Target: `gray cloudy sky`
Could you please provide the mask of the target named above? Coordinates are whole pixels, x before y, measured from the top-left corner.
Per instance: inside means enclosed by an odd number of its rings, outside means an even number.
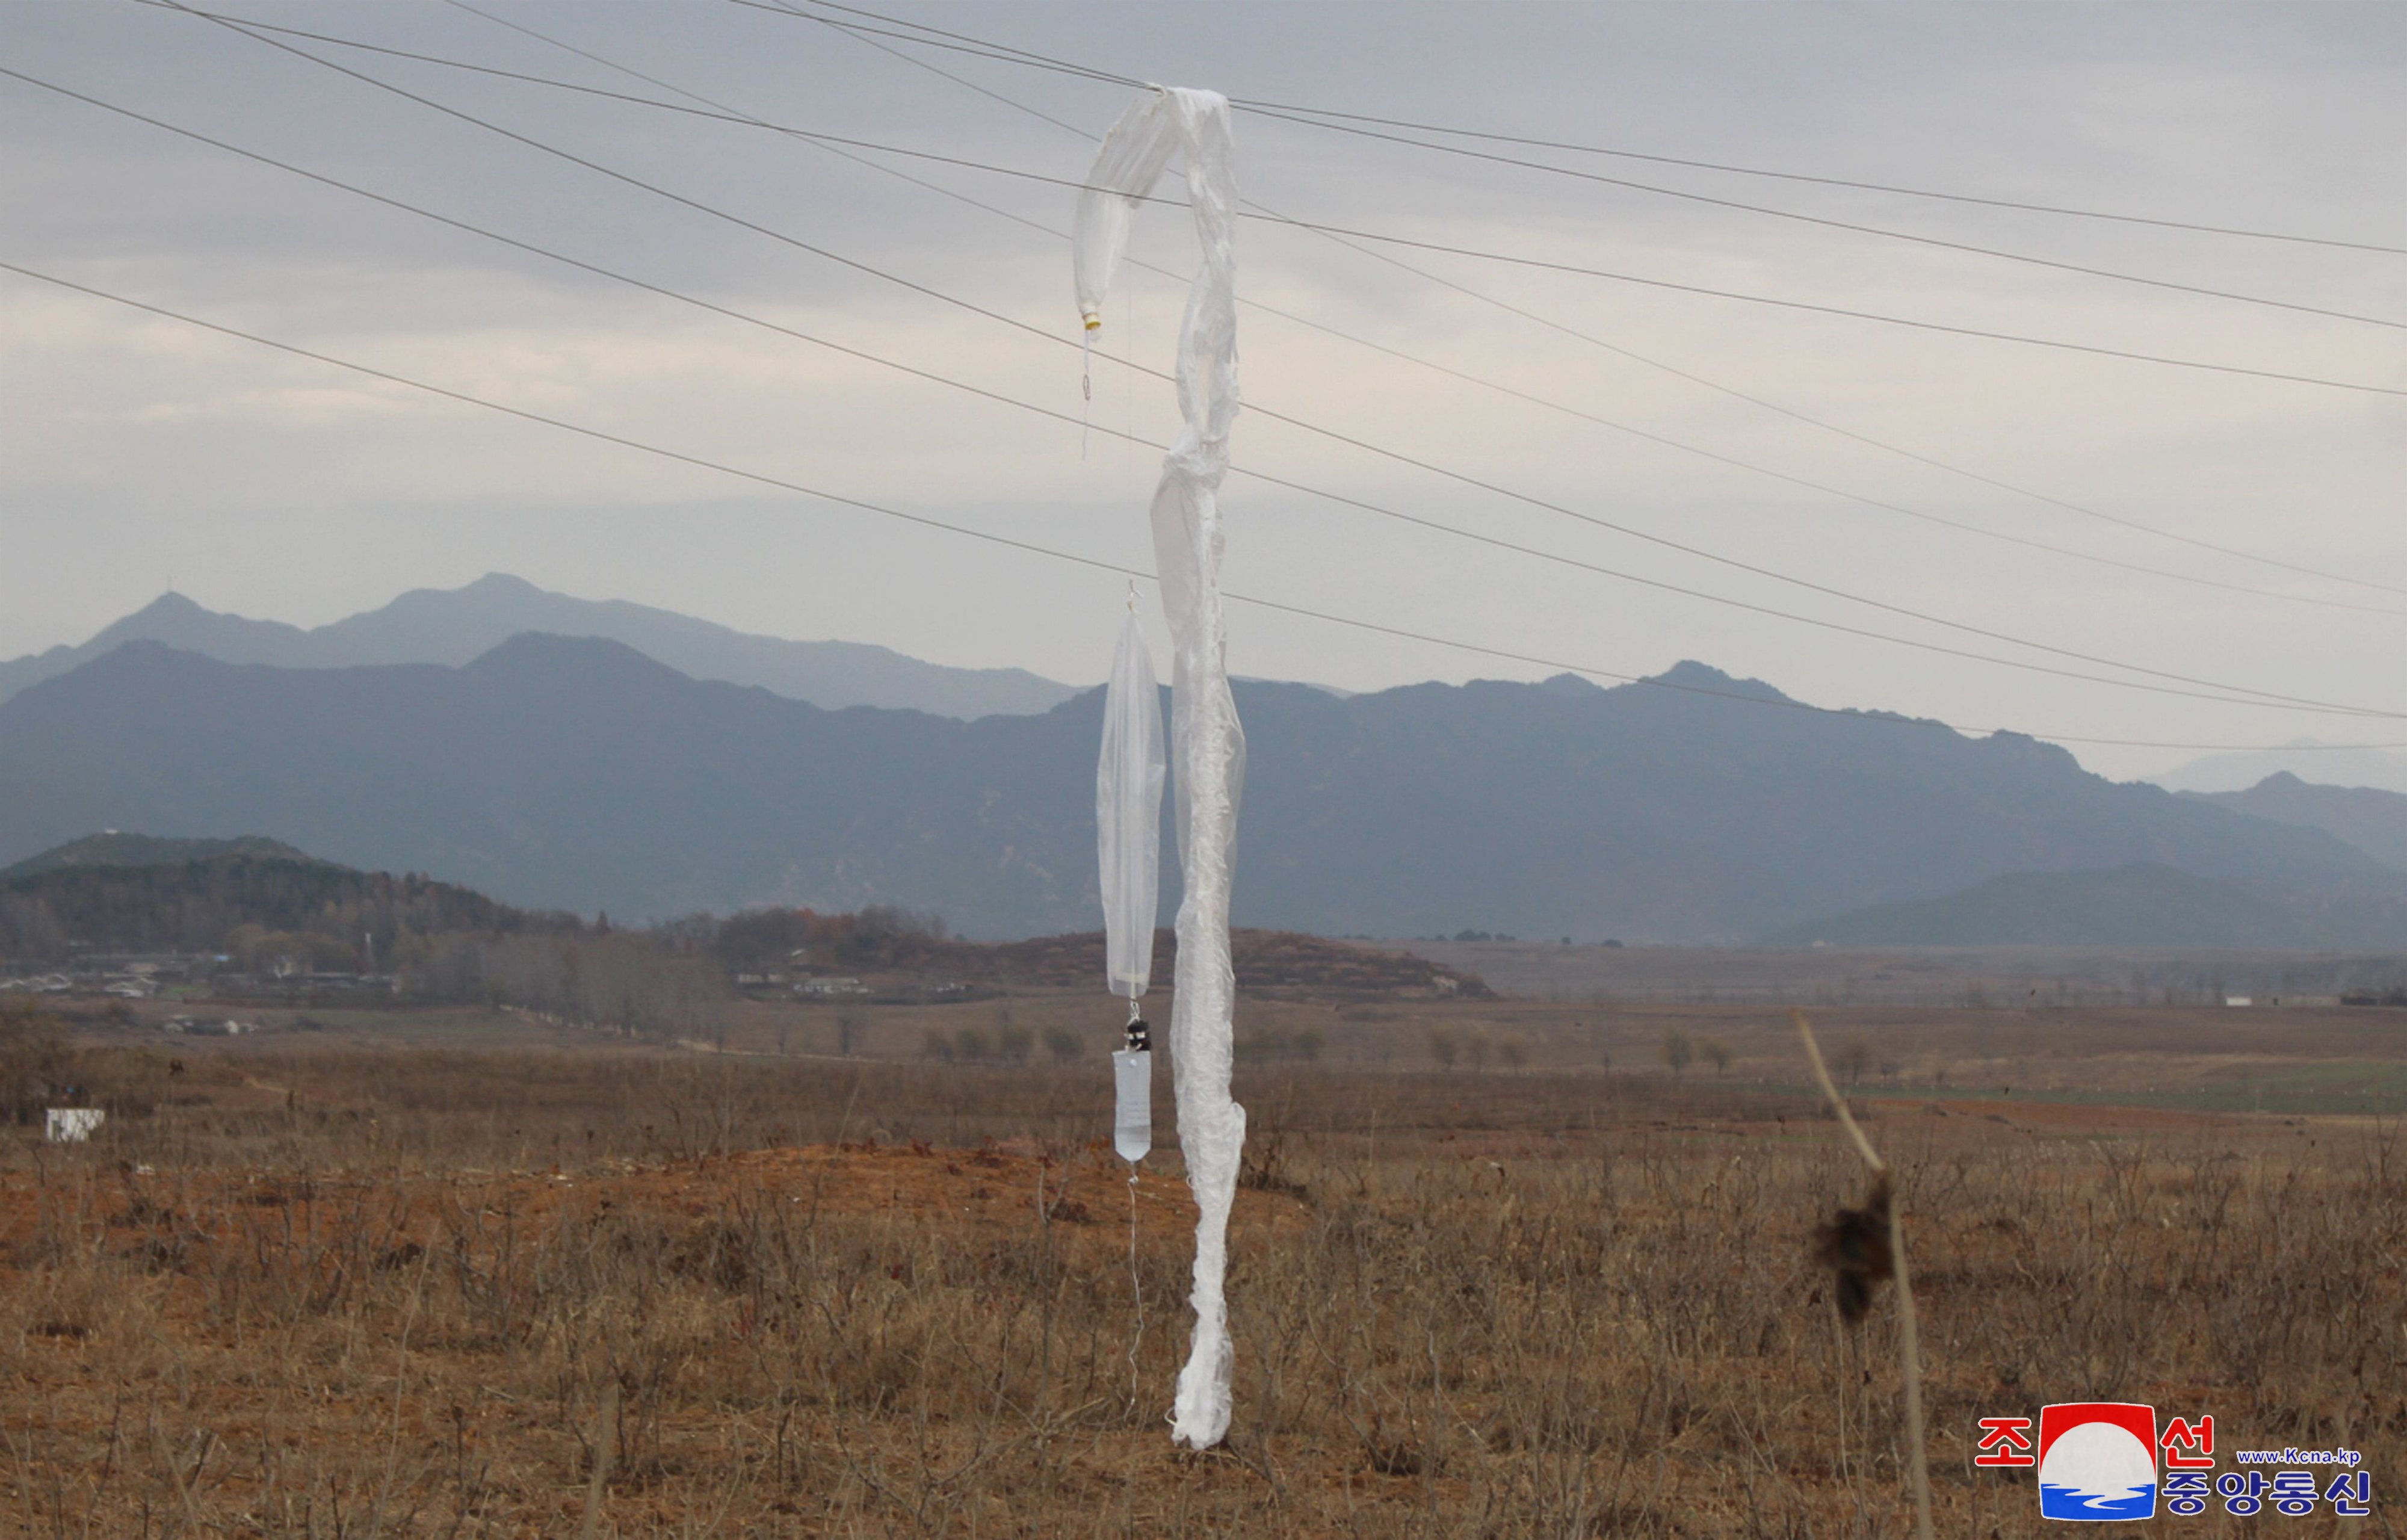
[[[586,597],[628,597],[772,635],[875,641],[933,660],[1099,679],[1112,641],[1119,581],[509,421],[0,273],[0,655],[78,640],[170,585],[216,608],[309,624],[498,569]],[[2407,9],[2398,6],[908,6],[891,13],[1131,75],[1322,107],[1975,194],[2407,247]],[[732,465],[1141,567],[1155,455],[1070,427],[568,269],[0,78],[0,259]],[[1639,430],[1953,521],[2286,597],[2240,594],[2000,543],[1715,463],[1249,309],[1241,331],[1248,400],[1515,491],[1813,583],[2099,658],[2227,684],[2407,713],[2407,597],[2196,549],[1971,480],[1796,422],[1301,231],[1251,222],[1242,232],[1240,293],[1338,331]],[[2407,591],[2407,399],[2012,346],[1437,254],[1396,252],[1428,272],[1633,353],[1935,459],[2114,516]],[[537,244],[1062,413],[1080,409],[1076,354],[474,128],[195,18],[126,0],[21,1],[0,8],[0,64]],[[2407,333],[1797,223],[1240,115],[1240,178],[1249,197],[1293,217],[1716,288],[2404,389]],[[1853,637],[1468,543],[1236,475],[1229,483],[1231,588],[1314,608],[1632,675],[1692,656],[1810,699],[2059,734],[2187,743],[2407,742],[2407,720],[2311,715],[2134,692]],[[509,128],[1066,338],[1075,327],[1061,242],[789,137],[404,60],[301,44]],[[819,23],[740,2],[478,4],[497,15],[777,122],[1075,179],[1090,152],[1076,136]],[[2407,257],[2105,223],[1545,151],[1511,151],[1634,179],[2185,283],[2407,321]],[[1238,465],[1654,579],[1817,619],[2085,673],[2118,671],[1944,628],[1641,542],[1253,416],[1238,425]],[[438,0],[354,5],[212,0],[233,15],[651,96],[662,93]],[[1356,687],[1551,671],[1239,608],[1232,666]],[[1094,422],[1162,439],[1175,431],[1170,392],[1114,361],[1167,365],[1183,285],[1139,271],[1114,300],[1095,378]],[[919,54],[964,78],[1098,134],[1122,107],[1122,88],[947,53]],[[1071,194],[1048,184],[873,154],[880,164],[1058,228]],[[1194,250],[1181,209],[1141,217],[1135,254],[1184,274]],[[2127,776],[2195,757],[2188,750],[2073,746],[2090,765]]]

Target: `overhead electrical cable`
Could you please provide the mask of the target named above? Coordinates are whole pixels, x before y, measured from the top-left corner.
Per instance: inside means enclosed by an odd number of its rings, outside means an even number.
[[[2407,587],[2305,565],[2128,518],[2015,483],[1837,424],[1637,351],[1414,264],[1399,257],[1328,235],[1322,237],[1349,250],[1596,348],[1842,438],[1995,489],[2133,532],[2287,572],[2376,592],[2407,595]],[[1065,240],[1066,233],[817,137],[800,134],[542,33],[486,13],[462,0],[446,2],[551,46],[789,137],[994,216]],[[1238,303],[1297,324],[1495,391],[1641,436],[1641,431],[1434,361],[1361,337],[1242,295]],[[1092,144],[1095,136],[1072,123],[877,39],[865,29],[837,27],[846,36]],[[1981,535],[2060,552],[2083,560],[2120,565],[2182,581],[2204,584],[2212,580],[2135,564],[1940,518],[1918,510],[1896,507],[1902,514],[1949,524]],[[2310,603],[2317,602],[2274,591],[2230,585],[2238,592]],[[1131,264],[1183,283],[1182,276],[1132,258]],[[1895,506],[1857,493],[1816,487],[1874,506]],[[779,7],[814,21],[827,20],[799,9],[789,0],[776,0]],[[2333,601],[2341,607],[2373,613],[2397,613],[2386,609]],[[1708,451],[1659,437],[1673,448],[1710,455]],[[1730,463],[1778,475],[1743,461],[1723,457]],[[859,7],[840,7],[860,15]],[[1246,199],[1248,207],[1261,207]]]
[[[2093,266],[1925,235],[1749,203],[1461,147],[1410,138],[1403,135],[1285,113],[1257,111],[1260,115],[1281,121],[1366,137],[1495,164],[1792,221],[2182,293],[2405,331],[2406,321]]]
[[[1707,602],[1901,646],[2089,682],[2243,704],[2243,696],[2284,708],[2376,718],[2407,714],[2315,700],[2194,677],[2047,644],[1862,596],[1698,548],[1517,492],[1259,407],[1260,414],[1572,519],[1752,574],[1929,624],[2081,662],[2219,692],[2212,695],[2116,679],[1877,632],[1674,584],[1449,525],[1260,470],[1238,466],[1239,473],[1270,484],[1460,538]],[[249,158],[504,244],[867,362],[994,402],[1069,422],[1071,416],[771,321],[508,236],[198,135],[0,67],[2,72]],[[662,192],[673,200],[1033,335],[1059,342],[1050,333],[995,312],[677,194]],[[652,185],[506,129],[493,131],[650,192]],[[331,63],[328,66],[482,127],[485,121]],[[268,37],[262,40],[317,63],[313,56]],[[1130,434],[1104,430],[1158,449],[1166,447]]]
[[[2182,690],[2084,673],[1861,628],[1675,584],[1449,524],[1248,467],[1233,467],[1237,475],[1476,544],[1687,597],[1865,639],[2079,681],[2237,705],[2266,705],[2326,714],[2372,717],[2407,716],[2373,708],[2328,703],[2171,674],[1930,618],[1934,622],[2083,661],[2203,688]],[[500,244],[803,342],[1068,425],[1089,426],[1074,416],[838,342],[532,243],[120,107],[0,65],[0,75],[39,85],[243,157]],[[1095,430],[1161,452],[1169,446],[1131,432],[1106,427]],[[1052,341],[1049,335],[990,311],[979,313]],[[1910,619],[1926,619],[1917,612],[1900,611]]]
[[[2394,255],[2407,255],[2406,247],[2022,201],[1816,174],[1802,173],[1480,130],[1275,101],[1232,96],[1232,106],[1241,110],[1303,115],[1390,128],[1773,179],[2004,209],[2236,237]],[[1119,85],[1139,83],[1129,78],[832,0],[807,0],[812,5],[910,31],[877,35],[940,48],[935,38],[948,39],[956,51],[969,51],[996,62],[1046,69]],[[738,0],[751,8],[773,9],[756,0]],[[775,8],[794,9],[779,0]]]
[[[2235,226],[2204,223],[1912,187],[1815,174],[1801,173],[1441,125],[1267,101],[1232,99],[1232,106],[1243,110],[1290,114],[1374,124],[1378,126],[1751,177],[2001,209],[2186,232],[2387,255],[2407,256],[2407,247]]]
[[[1255,207],[1239,216],[1258,221],[1476,260],[1762,306],[1794,312],[1858,320],[1912,330],[2360,393],[2407,398],[2407,389],[1987,329],[1707,286],[1271,214]],[[710,116],[708,111],[591,87],[579,87],[508,71],[233,17],[174,0],[138,0],[144,4],[206,20],[395,92],[400,89],[281,42],[267,34],[306,36],[320,42],[641,103],[674,111]],[[1084,188],[1080,181],[963,158],[794,128],[779,128],[779,132],[1075,190]],[[1175,198],[1147,197],[1138,200],[1181,206]],[[794,16],[781,7],[759,6],[776,14]],[[717,114],[735,122],[751,121],[742,116]]]
[[[1155,578],[1145,570],[859,499],[463,392],[169,308],[1,259],[1,271],[407,389],[684,464],[905,522],[1124,578]],[[1958,728],[1939,720],[1812,705],[1786,698],[1699,687],[1414,631],[1260,597],[1229,592],[1227,598],[1279,613],[1478,655],[1687,693],[1892,726],[1940,728],[1975,736],[2016,730]],[[2051,741],[2123,747],[2237,752],[2265,751],[2286,746],[2208,744],[2020,734]],[[2298,746],[2331,751],[2407,748],[2407,743]]]
[[[1868,435],[1645,355],[1399,258],[1323,231],[1323,237],[1352,251],[1587,344],[1829,433],[1986,485],[2129,530],[2212,552],[2305,576],[2388,593],[2407,595],[2407,588],[2305,565],[2139,521],[2019,485]],[[511,22],[500,24],[705,104],[705,110],[557,79],[260,22],[233,23],[436,65],[770,131],[899,178],[950,199],[1062,239],[1060,231],[843,148],[851,146],[1073,187],[1066,179],[796,128],[741,112]],[[1256,301],[1241,299],[1241,303],[1346,341],[1641,436],[1644,431],[1612,421],[1350,334]],[[1973,533],[2064,552],[2079,559],[2118,564],[2110,559],[1967,525],[1959,526]],[[1090,140],[1082,131],[993,92],[980,92]],[[2215,586],[2212,580],[2129,563],[2134,569],[2183,581]],[[1874,506],[1897,506],[1863,495],[1802,482]],[[213,20],[233,21],[160,0],[140,0],[162,8],[180,9]],[[1659,443],[1711,457],[1714,453],[1656,435]],[[1775,476],[1782,475],[1732,457],[1719,456],[1727,463]],[[2238,592],[2287,599],[2277,592],[2226,585]],[[1896,507],[1900,511],[1938,522],[1952,522],[1936,516]],[[1291,225],[1303,223],[1274,213],[1272,217]],[[961,78],[936,69],[946,78],[965,84]],[[2339,607],[2387,611],[2340,603]],[[924,61],[911,60],[922,68],[934,69]],[[1137,263],[1150,271],[1164,272],[1147,264]]]
[[[1332,244],[1602,349],[1842,438],[1993,488],[2139,533],[2285,571],[2382,592],[2407,595],[2407,588],[2314,568],[2155,526],[2021,486],[1855,431],[1626,348],[1378,250],[1327,234]],[[1367,338],[1243,296],[1238,303],[1304,327],[1487,389],[1659,444],[1875,507],[1988,538],[2182,582],[2258,596],[2376,614],[2400,614],[2391,607],[2330,601],[2197,577],[1995,530],[1789,475],[1760,464],[1660,435]],[[1093,137],[1079,127],[865,35],[862,29],[836,27],[843,36],[1092,143]],[[1067,240],[1063,232],[863,156],[807,137],[788,136],[1032,230]],[[736,109],[523,27],[505,22],[517,31],[710,107]],[[1129,264],[1182,283],[1182,276],[1131,257]],[[816,21],[786,0],[776,0],[781,7]],[[747,114],[748,120],[768,129],[779,126]],[[461,8],[475,10],[463,0],[447,0]]]
[[[1739,200],[1460,146],[1415,138],[1387,130],[1332,121],[1262,104],[1248,104],[1255,115],[1275,121],[1696,204],[2094,278],[2336,320],[2407,331],[2407,321],[2152,277]],[[867,35],[867,29],[780,4],[778,7],[837,29]]]

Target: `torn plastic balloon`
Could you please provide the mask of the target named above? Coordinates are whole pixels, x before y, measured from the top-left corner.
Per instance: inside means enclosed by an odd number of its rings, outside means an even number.
[[[1132,103],[1108,135],[1080,193],[1074,236],[1075,291],[1083,326],[1094,332],[1138,204],[1175,156],[1182,156],[1203,262],[1189,290],[1175,361],[1176,393],[1185,426],[1166,458],[1150,513],[1162,598],[1175,646],[1173,737],[1178,758],[1177,819],[1184,879],[1170,1036],[1181,1148],[1199,1214],[1191,1295],[1195,1323],[1189,1357],[1179,1376],[1173,1412],[1174,1440],[1201,1449],[1219,1442],[1230,1424],[1232,1355],[1225,1301],[1226,1235],[1246,1123],[1230,1093],[1234,982],[1227,926],[1246,744],[1226,677],[1226,620],[1218,582],[1224,538],[1217,493],[1228,468],[1230,434],[1237,410],[1233,235],[1236,194],[1228,103],[1216,93],[1152,87]]]
[[[1161,806],[1166,768],[1159,694],[1152,657],[1132,606],[1117,646],[1106,698],[1096,791],[1100,886],[1105,919],[1107,977],[1111,990],[1135,1002],[1149,987],[1159,897]]]
[[[1138,1005],[1149,984],[1158,908],[1161,796],[1166,768],[1158,687],[1153,663],[1132,598],[1130,611],[1118,642],[1106,694],[1097,782],[1099,879],[1105,918],[1106,966],[1110,988],[1130,1001],[1125,1047],[1113,1055],[1116,1096],[1115,1148],[1133,1165],[1150,1152],[1151,1058],[1149,1031]]]

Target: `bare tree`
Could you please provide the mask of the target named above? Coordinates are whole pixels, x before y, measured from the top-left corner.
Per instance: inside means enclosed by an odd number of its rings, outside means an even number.
[[[1667,1029],[1663,1036],[1660,1050],[1662,1061],[1670,1067],[1676,1077],[1684,1075],[1695,1054],[1688,1034],[1679,1027]]]
[[[1859,1034],[1849,1037],[1838,1046],[1834,1055],[1836,1065],[1850,1086],[1858,1085],[1873,1065],[1875,1057],[1873,1046],[1865,1036]]]

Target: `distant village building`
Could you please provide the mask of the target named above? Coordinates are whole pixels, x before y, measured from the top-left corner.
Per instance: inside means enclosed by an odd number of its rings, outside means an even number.
[[[864,995],[873,992],[856,977],[806,978],[796,986],[797,991],[805,995],[823,996]]]

